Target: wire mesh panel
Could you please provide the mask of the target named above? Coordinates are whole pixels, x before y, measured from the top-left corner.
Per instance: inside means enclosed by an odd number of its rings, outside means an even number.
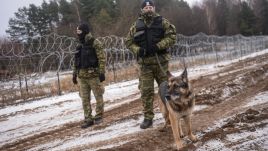
[[[0,101],[9,100],[23,99],[27,98],[27,94],[34,93],[40,93],[40,96],[51,94],[51,88],[45,86],[50,81],[56,81],[71,73],[74,57],[75,49],[78,44],[76,39],[72,37],[61,36],[56,34],[50,34],[45,36],[31,38],[26,42],[0,41],[0,90],[1,88],[0,97],[1,95]],[[259,36],[245,37],[241,35],[229,36],[210,36],[200,33],[193,36],[185,36],[178,33],[176,43],[168,50],[171,56],[171,63],[179,67],[183,67],[184,63],[187,66],[192,66],[204,64],[209,64],[217,62],[235,59],[264,49],[268,47],[268,38],[264,36]],[[136,68],[136,55],[125,47],[125,37],[109,36],[96,38],[104,45],[106,57],[106,65],[107,73],[112,73],[113,77],[107,80],[110,82],[116,82],[122,80],[126,80],[125,75],[130,74],[137,78],[137,70],[133,71],[130,71]],[[39,87],[42,87],[42,92],[37,92]]]

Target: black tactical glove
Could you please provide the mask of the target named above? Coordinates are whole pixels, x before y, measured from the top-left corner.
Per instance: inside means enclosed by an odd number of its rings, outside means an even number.
[[[100,82],[106,81],[105,80],[105,74],[103,73],[101,73],[100,72],[99,77]]]
[[[138,55],[138,56],[142,58],[146,56],[146,50],[145,49],[141,47],[139,50]]]
[[[77,80],[77,74],[75,73],[74,72],[72,80],[74,85],[76,85],[78,83]]]
[[[155,53],[160,51],[159,47],[157,45],[153,45],[152,48],[152,53],[155,54]]]

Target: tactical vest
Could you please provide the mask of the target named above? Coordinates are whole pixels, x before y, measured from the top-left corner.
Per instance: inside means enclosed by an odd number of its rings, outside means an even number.
[[[93,44],[94,40],[91,40],[93,41],[88,44],[83,44],[81,50],[80,49],[79,63],[79,67],[77,68],[81,69],[96,68],[98,67],[98,59],[96,54],[96,50],[93,46]]]
[[[147,27],[147,26],[142,19],[138,19],[136,22],[136,32],[134,36],[134,42],[139,46],[147,50],[148,55],[152,54],[152,46],[157,44],[159,42],[164,38],[164,34],[165,32],[162,23],[162,16],[158,16],[156,17],[155,17],[151,25],[152,26]],[[167,52],[165,51],[160,51],[163,52]]]

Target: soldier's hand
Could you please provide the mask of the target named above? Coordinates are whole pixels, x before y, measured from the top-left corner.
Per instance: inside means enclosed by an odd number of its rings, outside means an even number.
[[[155,53],[160,51],[159,47],[157,45],[153,45],[152,48],[153,49],[152,52]]]
[[[78,83],[77,78],[77,74],[74,73],[73,76],[72,80],[74,85],[76,85]]]
[[[145,49],[141,47],[139,50],[138,55],[138,56],[142,58],[146,56],[146,50]]]
[[[105,80],[105,74],[103,73],[101,73],[100,72],[99,77],[100,82],[106,81]]]

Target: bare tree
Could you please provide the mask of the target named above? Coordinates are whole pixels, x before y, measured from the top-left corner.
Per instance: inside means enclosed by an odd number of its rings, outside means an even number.
[[[206,13],[208,21],[209,30],[209,34],[213,34],[217,33],[217,27],[216,18],[217,6],[217,2],[214,0],[205,0],[204,3],[206,11]]]

